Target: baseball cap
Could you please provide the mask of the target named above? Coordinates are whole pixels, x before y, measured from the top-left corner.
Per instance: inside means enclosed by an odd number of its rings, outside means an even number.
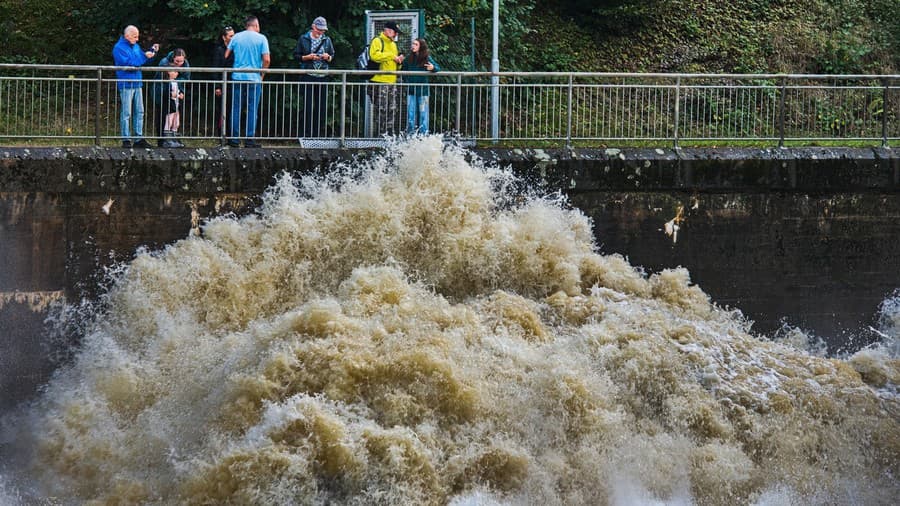
[[[327,23],[325,19],[325,18],[320,16],[320,17],[315,18],[313,22],[313,26],[318,29],[320,30],[327,31]]]
[[[384,27],[393,30],[399,34],[401,33],[401,32],[396,22],[392,21],[389,21],[385,23]]]

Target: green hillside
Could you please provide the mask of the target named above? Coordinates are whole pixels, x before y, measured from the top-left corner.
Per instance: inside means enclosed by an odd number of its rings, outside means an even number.
[[[653,0],[639,3],[619,2],[618,6],[563,10],[553,23],[557,28],[553,32],[559,47],[577,48],[569,63],[578,70],[688,72],[733,72],[746,73],[769,72],[807,73],[895,73],[900,66],[900,0],[746,0],[742,2],[727,0]]]

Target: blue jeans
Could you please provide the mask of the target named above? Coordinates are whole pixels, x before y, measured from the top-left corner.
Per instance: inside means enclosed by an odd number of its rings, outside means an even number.
[[[253,81],[234,81],[232,84],[230,130],[230,136],[237,138],[242,136],[242,131],[240,127],[241,111],[246,107],[246,117],[244,133],[247,138],[251,138],[255,136],[255,132],[258,119],[258,110],[261,94],[261,83]]]
[[[407,132],[411,134],[416,133],[424,135],[428,134],[429,128],[429,95],[419,95],[409,94],[407,102]],[[418,119],[418,129],[417,126],[417,117]]]
[[[120,117],[120,129],[123,140],[130,140],[131,134],[131,124],[132,112],[134,115],[134,129],[135,139],[140,139],[143,135],[143,126],[144,108],[142,92],[142,88],[137,87],[135,88],[125,88],[119,89],[119,94],[121,102]]]

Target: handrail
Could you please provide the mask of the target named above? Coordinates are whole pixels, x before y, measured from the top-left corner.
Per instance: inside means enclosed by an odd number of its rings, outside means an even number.
[[[798,79],[821,80],[833,79],[844,80],[900,80],[900,74],[816,74],[770,73],[751,74],[743,73],[659,73],[649,72],[645,73],[635,72],[551,72],[505,71],[494,73],[486,71],[479,72],[467,71],[440,71],[441,75],[468,77],[488,77],[496,75],[502,77],[554,77],[561,78],[571,76],[575,77],[646,78],[689,79],[693,78],[706,79],[710,78],[731,79]],[[15,69],[26,68],[38,70],[76,70],[93,71],[100,69],[104,71],[111,70],[136,70],[155,72],[168,70],[172,67],[143,66],[139,67],[107,65],[76,65],[0,63],[0,69],[9,68]],[[315,70],[291,68],[273,68],[260,70],[264,73],[293,74],[315,74],[362,76],[381,74],[411,75],[422,74],[424,72],[400,71],[378,71],[346,69]],[[240,72],[253,71],[248,69],[236,69],[229,67],[200,67],[192,66],[189,71],[205,73]]]
[[[296,141],[315,147],[358,145],[360,141],[381,139],[384,133],[402,133],[413,125],[406,95],[420,92],[413,76],[429,76],[431,131],[479,142],[573,146],[614,142],[680,145],[691,142],[800,144],[815,142],[870,142],[887,148],[900,137],[900,74],[745,74],[596,72],[390,72],[336,69],[322,70],[265,68],[258,138],[273,142]],[[162,131],[152,129],[161,123],[156,84],[170,67],[0,63],[0,139],[87,139],[98,145],[119,140],[116,70],[141,71],[147,115],[144,136],[161,140]],[[227,140],[226,132],[213,128],[219,120],[211,112],[214,102],[230,104],[229,74],[254,70],[191,66],[180,134],[184,139]],[[399,77],[388,121],[375,120],[375,104],[369,76],[386,73]],[[309,93],[319,94],[325,114],[313,120],[308,118]],[[326,75],[329,79],[314,85],[301,78],[311,73]],[[213,85],[223,90],[221,98],[211,98]],[[226,122],[231,105],[217,110]],[[316,124],[312,138],[305,129],[311,121]],[[503,95],[499,102],[492,99],[497,87]]]

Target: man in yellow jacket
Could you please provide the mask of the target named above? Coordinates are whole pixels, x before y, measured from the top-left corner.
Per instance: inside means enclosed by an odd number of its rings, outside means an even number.
[[[399,130],[397,123],[400,117],[399,110],[399,91],[396,84],[397,76],[390,74],[377,74],[370,79],[373,84],[369,86],[369,96],[373,104],[374,121],[379,135],[392,134]],[[369,56],[371,60],[377,62],[381,71],[397,71],[401,69],[404,56],[400,53],[395,40],[400,33],[398,26],[394,21],[387,21],[382,32],[372,40],[369,46]]]

